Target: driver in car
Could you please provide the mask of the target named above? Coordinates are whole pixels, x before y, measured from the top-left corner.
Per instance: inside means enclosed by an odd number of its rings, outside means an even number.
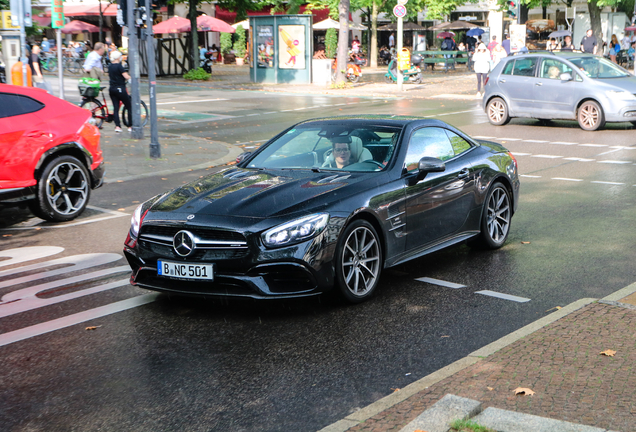
[[[350,144],[346,142],[333,142],[332,145],[333,153],[336,167],[340,169],[352,163]]]

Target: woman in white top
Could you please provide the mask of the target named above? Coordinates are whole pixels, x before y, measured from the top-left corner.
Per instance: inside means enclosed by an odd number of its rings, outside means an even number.
[[[493,63],[493,67],[497,65],[503,58],[507,57],[507,53],[501,44],[497,44],[493,50],[492,55]]]
[[[490,70],[490,54],[487,49],[485,45],[482,43],[478,45],[478,46],[472,58],[474,65],[474,70],[476,74],[477,78],[477,82],[478,88],[477,96],[480,96],[484,93],[481,91],[482,83],[485,85],[485,80]]]

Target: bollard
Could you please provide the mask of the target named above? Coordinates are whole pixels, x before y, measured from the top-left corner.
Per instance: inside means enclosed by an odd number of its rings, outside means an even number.
[[[11,83],[14,85],[21,86],[23,85],[22,62],[18,61],[11,68]],[[31,69],[28,65],[27,70],[27,86],[32,88],[32,76]]]

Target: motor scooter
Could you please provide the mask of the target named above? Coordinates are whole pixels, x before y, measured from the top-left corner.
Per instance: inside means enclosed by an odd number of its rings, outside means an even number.
[[[212,57],[214,53],[210,51],[204,54],[205,58],[200,60],[200,67],[204,69],[204,71],[208,73],[212,73],[212,66],[214,62],[213,63]]]
[[[420,55],[415,54],[411,56],[411,64],[409,70],[402,70],[403,82],[418,84],[422,82],[422,74],[421,69],[419,66],[423,60]],[[393,83],[397,82],[397,57],[393,56],[390,63],[389,62],[388,71],[384,77],[386,83]]]
[[[349,61],[347,64],[346,77],[349,81],[353,83],[357,83],[360,79],[362,75],[362,71],[360,66],[366,65],[366,60],[362,59],[357,54],[353,54],[349,56]],[[337,59],[335,59],[332,68],[332,78],[335,82],[338,69],[337,68]]]

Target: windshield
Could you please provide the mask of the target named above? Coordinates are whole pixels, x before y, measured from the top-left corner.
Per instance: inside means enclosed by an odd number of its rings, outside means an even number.
[[[568,59],[590,78],[613,78],[629,76],[631,75],[625,70],[617,65],[606,59],[601,57],[580,57],[578,58],[574,58]]]
[[[264,148],[248,163],[247,168],[282,169],[311,169],[356,171],[367,172],[380,171],[384,169],[394,152],[399,134],[400,128],[383,126],[363,125],[351,122],[351,125],[341,123],[299,126],[291,130]]]

